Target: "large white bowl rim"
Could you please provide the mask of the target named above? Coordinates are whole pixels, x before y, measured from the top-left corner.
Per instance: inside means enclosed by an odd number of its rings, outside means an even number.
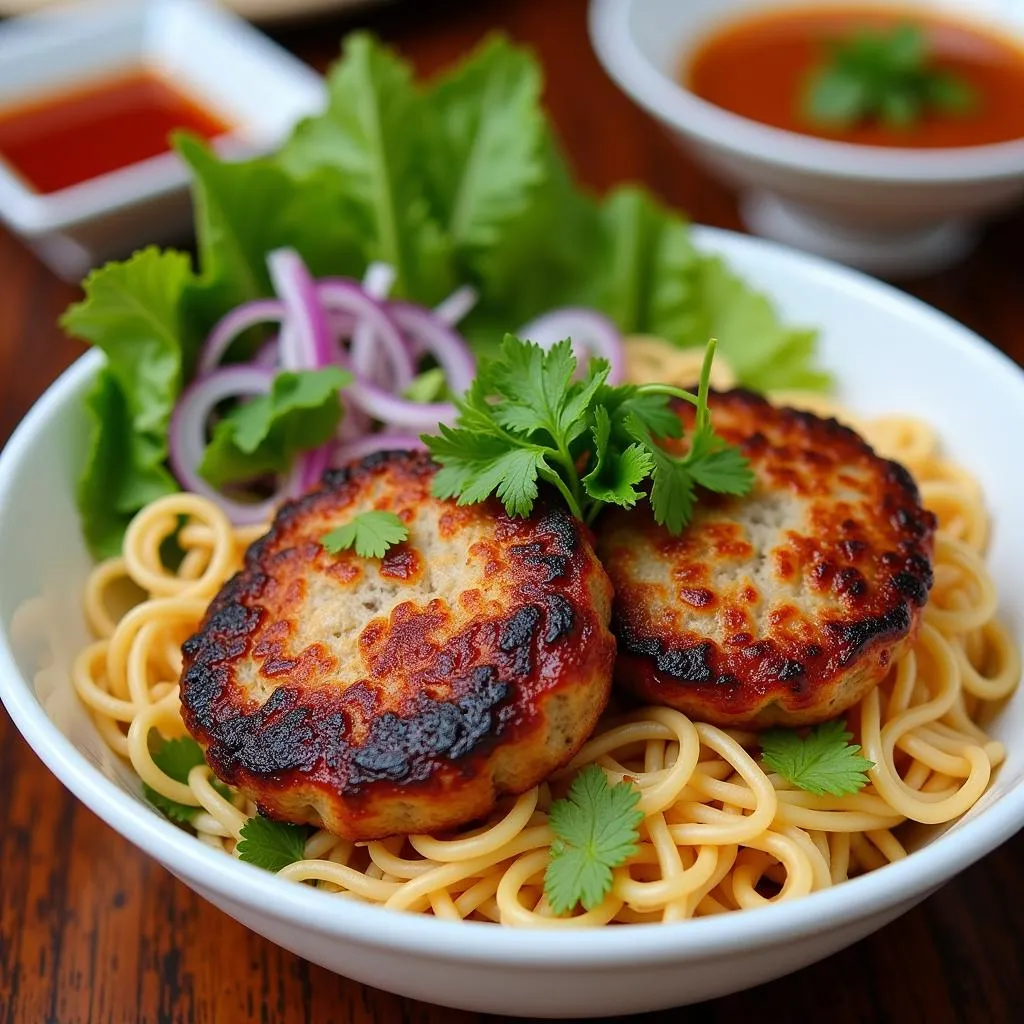
[[[558,930],[521,930],[474,922],[449,922],[338,899],[286,881],[206,847],[119,788],[87,760],[47,716],[16,664],[5,634],[0,631],[0,696],[20,732],[55,776],[107,824],[174,872],[207,890],[258,909],[260,914],[375,947],[438,956],[469,963],[516,964],[556,972],[562,966],[598,970],[642,962],[649,966],[686,960],[695,962],[725,952],[827,932],[842,920],[857,919],[924,895],[1002,843],[1024,825],[1024,785],[1017,785],[975,816],[958,824],[954,834],[942,835],[905,859],[822,892],[767,907],[675,924],[573,931],[570,941]],[[797,275],[842,285],[844,291],[876,307],[888,307],[946,334],[947,344],[988,374],[1014,375],[1024,404],[1024,374],[1007,357],[949,318],[887,286],[859,274],[764,241],[710,228],[695,228],[695,240],[701,248],[728,249],[730,254],[770,260]],[[11,483],[20,466],[31,461],[34,437],[98,371],[103,356],[93,351],[77,361],[45,392],[15,431],[0,458],[0,522],[10,513]]]

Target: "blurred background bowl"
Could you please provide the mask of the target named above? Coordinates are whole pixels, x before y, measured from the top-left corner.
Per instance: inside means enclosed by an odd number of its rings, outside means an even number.
[[[706,169],[740,190],[740,212],[751,231],[875,273],[894,276],[932,272],[959,260],[970,250],[980,220],[1018,202],[1024,194],[1024,139],[990,145],[931,150],[870,147],[811,137],[757,123],[704,101],[679,83],[679,70],[714,30],[751,14],[813,6],[763,0],[592,0],[589,17],[592,44],[607,73],[634,101],[660,122]],[[897,7],[901,14],[947,12],[1024,45],[1024,18],[1020,7],[986,0],[912,0]],[[848,0],[817,0],[814,6],[859,7]]]

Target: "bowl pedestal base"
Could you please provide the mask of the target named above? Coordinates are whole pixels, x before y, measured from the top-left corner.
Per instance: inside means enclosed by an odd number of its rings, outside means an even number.
[[[755,234],[846,264],[879,276],[915,276],[933,273],[959,262],[973,247],[977,239],[977,230],[959,220],[948,220],[919,229],[858,228],[824,219],[805,207],[770,192],[754,190],[743,194],[740,199],[740,213],[745,226]]]

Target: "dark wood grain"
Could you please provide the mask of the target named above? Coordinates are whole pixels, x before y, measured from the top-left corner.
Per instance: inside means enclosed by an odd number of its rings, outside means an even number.
[[[254,936],[196,896],[78,805],[47,772],[0,712],[0,1024],[166,1021],[410,1022],[475,1024],[484,1018],[441,1010],[359,986],[316,968]],[[1018,836],[896,923],[827,961],[778,982],[686,1010],[688,1022],[822,1020],[843,1024],[879,1021],[985,1024],[1024,1019],[1023,834]],[[426,74],[451,61],[494,27],[534,46],[548,72],[547,103],[582,179],[597,190],[627,179],[639,180],[701,222],[738,228],[734,202],[724,190],[701,175],[603,75],[585,37],[585,0],[526,0],[441,2],[412,1],[368,13],[365,22],[396,44]],[[41,391],[81,351],[55,327],[55,319],[76,291],[57,280],[14,240],[0,233],[0,438],[5,438]],[[908,289],[978,331],[1024,362],[1024,217],[1019,213],[992,226],[968,263],[935,277],[908,285]],[[327,20],[277,34],[285,44],[321,69],[335,55],[339,35],[358,21]],[[678,1013],[650,1016],[650,1021],[681,1019]]]

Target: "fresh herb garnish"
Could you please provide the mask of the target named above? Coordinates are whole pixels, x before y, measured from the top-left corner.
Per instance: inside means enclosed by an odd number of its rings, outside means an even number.
[[[199,468],[201,475],[217,488],[226,484],[249,481],[265,474],[287,472],[297,454],[319,447],[333,436],[342,414],[339,390],[351,381],[351,374],[337,367],[328,367],[321,370],[279,373],[274,379],[270,393],[238,405],[217,423]]]
[[[677,535],[691,518],[698,484],[714,492],[743,495],[752,487],[753,475],[744,457],[714,434],[707,405],[709,375],[716,343],[708,344],[697,395],[662,384],[607,386],[608,366],[604,360],[592,360],[582,379],[576,379],[577,362],[568,339],[547,350],[507,335],[498,356],[481,362],[475,383],[457,403],[458,415],[455,426],[439,426],[439,435],[422,438],[441,467],[432,485],[435,496],[473,505],[495,494],[512,516],[528,516],[537,497],[539,479],[555,486],[573,515],[590,524],[606,504],[630,508],[645,494],[637,486],[651,478],[650,500],[655,520]],[[682,425],[667,404],[672,396],[697,406],[695,425],[686,454],[674,455],[655,440],[655,436],[679,438]]]
[[[972,86],[960,77],[931,67],[926,35],[917,25],[902,24],[887,32],[862,31],[831,45],[828,60],[811,78],[804,102],[804,113],[808,120],[820,126],[838,130],[847,129],[857,124],[876,120],[891,128],[906,129],[930,112],[958,116],[968,113],[977,105],[977,95]]]
[[[195,767],[205,763],[203,752],[197,742],[189,736],[176,739],[159,741],[151,746],[151,755],[156,766],[168,776],[181,784],[187,784],[189,772]],[[143,782],[143,793],[147,800],[174,822],[190,826],[196,814],[203,808],[183,804],[165,797],[147,784]]]
[[[599,766],[591,764],[584,768],[574,779],[566,797],[554,802],[549,811],[549,824],[555,836],[550,848],[550,860],[544,876],[544,893],[556,914],[567,914],[579,903],[588,911],[600,904],[613,884],[612,870],[625,862],[636,850],[643,813],[637,808],[640,791],[625,781],[609,787],[604,771]]]
[[[258,815],[249,818],[240,831],[241,838],[237,845],[238,859],[276,873],[291,863],[304,859],[306,842],[310,834],[309,827],[275,821]]]
[[[829,721],[815,727],[803,739],[796,731],[784,729],[771,729],[761,734],[762,763],[770,770],[777,773],[793,785],[813,794],[841,796],[857,792],[868,783],[866,773],[874,766],[873,762],[862,757],[860,745],[848,743],[852,736],[843,721]]]
[[[321,538],[321,545],[331,554],[336,554],[353,547],[358,556],[365,558],[382,558],[391,547],[408,539],[409,531],[401,519],[393,513],[382,511],[369,511],[358,514],[349,522],[333,529]]]

